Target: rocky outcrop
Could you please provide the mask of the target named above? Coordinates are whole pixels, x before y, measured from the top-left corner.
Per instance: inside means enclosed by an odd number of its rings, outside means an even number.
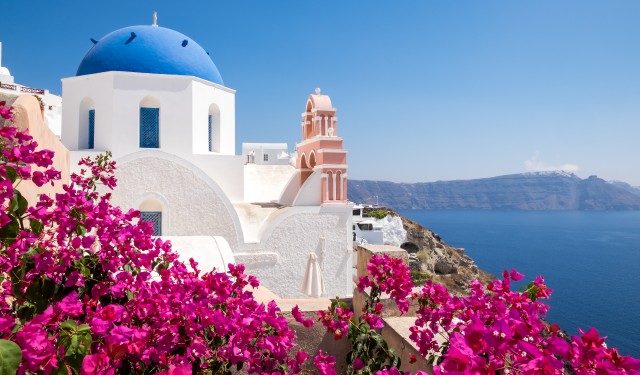
[[[418,258],[421,269],[431,274],[433,280],[447,287],[450,291],[462,294],[468,294],[470,283],[474,280],[479,280],[485,284],[495,279],[495,276],[478,268],[474,261],[464,253],[463,249],[453,247],[445,243],[437,234],[415,222],[409,219],[402,217],[403,224],[407,232],[407,242],[416,245],[420,250],[416,252],[414,258]],[[409,248],[406,244],[404,247]]]
[[[397,183],[385,181],[368,181],[348,180],[349,199],[356,202],[372,203],[366,200],[376,195],[381,203],[396,210],[405,209],[471,209],[494,210],[640,210],[640,191],[635,188],[617,183],[610,183],[595,176],[583,180],[575,175],[562,172],[540,172],[508,175],[483,179],[421,183]]]
[[[388,215],[397,219],[388,219],[389,223],[400,218],[403,227],[406,232],[406,241],[399,246],[409,252],[409,260],[412,271],[422,272],[430,279],[447,287],[450,291],[460,294],[467,294],[472,280],[479,280],[485,284],[495,279],[493,275],[478,268],[474,261],[464,253],[463,249],[453,247],[445,243],[439,235],[415,222],[402,216],[390,209],[384,208]],[[364,209],[366,213],[369,209]]]

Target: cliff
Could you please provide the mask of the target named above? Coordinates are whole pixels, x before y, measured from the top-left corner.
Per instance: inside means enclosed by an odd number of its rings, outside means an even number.
[[[385,181],[349,180],[348,190],[349,199],[356,202],[374,203],[377,197],[379,203],[397,210],[404,209],[470,209],[493,210],[640,210],[640,190],[623,183],[610,183],[595,176],[582,179],[573,174],[561,172],[540,172],[509,175],[471,180],[443,181],[424,183],[397,183]]]
[[[459,294],[467,294],[472,280],[479,280],[485,283],[495,279],[495,276],[478,268],[474,261],[464,253],[463,249],[453,247],[444,242],[442,238],[432,231],[388,208],[365,208],[365,214],[373,210],[384,210],[388,216],[378,221],[383,224],[385,244],[398,245],[409,253],[410,265],[415,281],[430,279],[447,287],[451,292]],[[401,220],[402,226],[406,232],[406,236],[398,234],[398,219]],[[398,242],[401,237],[403,242],[399,245]]]

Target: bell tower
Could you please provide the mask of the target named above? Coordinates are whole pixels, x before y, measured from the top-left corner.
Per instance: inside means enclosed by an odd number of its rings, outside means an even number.
[[[313,94],[309,95],[305,110],[302,114],[302,141],[297,145],[298,155],[296,165],[300,170],[301,185],[303,186],[309,177],[314,173],[321,173],[321,203],[347,203],[347,173],[346,152],[343,148],[343,140],[338,135],[338,120],[336,116],[336,109],[332,107],[330,97],[322,94],[319,88]]]

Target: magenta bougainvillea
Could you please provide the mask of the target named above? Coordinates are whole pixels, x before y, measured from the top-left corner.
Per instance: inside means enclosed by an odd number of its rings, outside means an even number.
[[[538,277],[521,292],[511,291],[511,283],[524,277],[514,270],[504,272],[501,279],[484,286],[478,281],[472,282],[470,297],[452,296],[444,286],[428,281],[421,290],[413,291],[409,270],[399,258],[374,255],[367,266],[369,276],[359,278],[358,289],[367,293],[368,297],[360,319],[355,319],[352,311],[345,306],[333,304],[328,311],[318,313],[319,320],[337,340],[346,334],[352,341],[354,349],[347,358],[349,374],[399,374],[400,362],[395,353],[382,343],[375,330],[382,327],[380,296],[385,293],[396,302],[401,313],[406,313],[413,299],[417,305],[416,320],[409,337],[415,342],[422,356],[433,365],[434,374],[635,374],[640,370],[640,361],[629,356],[620,356],[616,348],[607,348],[603,340],[593,328],[570,338],[563,334],[557,325],[551,325],[543,320],[549,307],[540,300],[549,298],[552,291],[546,285],[542,277]],[[375,354],[371,356],[368,350],[372,350]]]

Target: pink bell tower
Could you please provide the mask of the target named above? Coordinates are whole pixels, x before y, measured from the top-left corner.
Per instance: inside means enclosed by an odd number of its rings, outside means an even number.
[[[343,140],[338,135],[336,111],[332,106],[329,96],[321,94],[319,87],[308,98],[305,111],[302,115],[302,142],[297,145],[298,157],[296,165],[301,171],[301,186],[311,174],[319,170],[321,174],[321,203],[339,203],[343,204],[347,202],[347,173],[346,152],[343,148]]]

